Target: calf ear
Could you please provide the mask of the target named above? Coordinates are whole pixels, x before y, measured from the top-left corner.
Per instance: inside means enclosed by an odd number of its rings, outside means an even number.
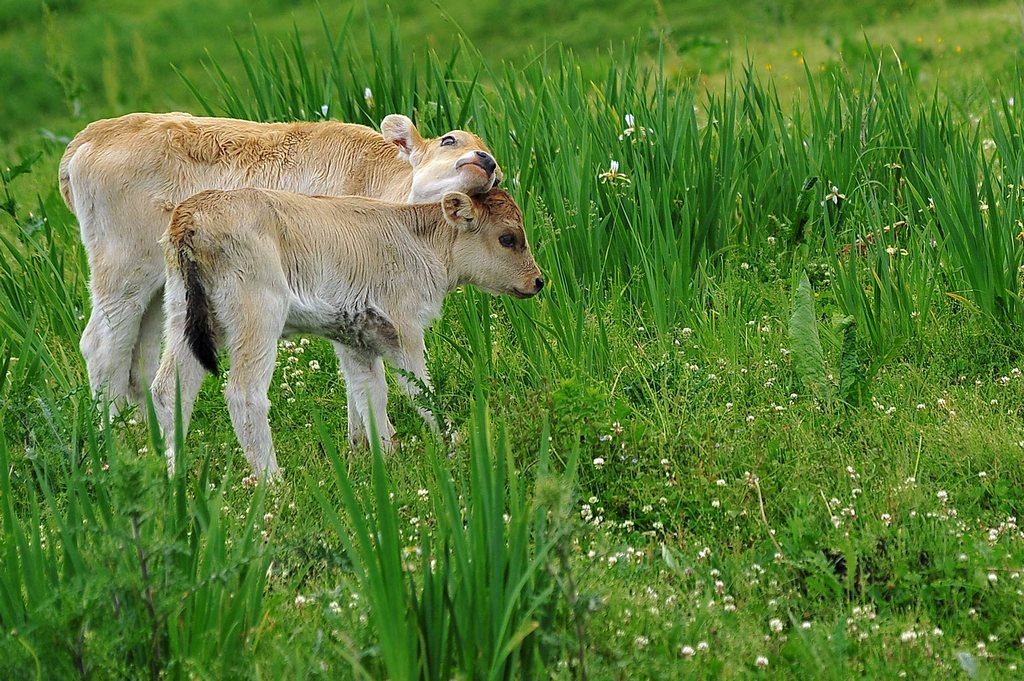
[[[422,139],[417,129],[411,120],[406,115],[392,114],[385,117],[381,124],[381,132],[386,141],[397,146],[399,151],[399,157],[411,162],[412,151],[422,143]]]
[[[476,228],[476,220],[474,206],[469,196],[460,192],[452,191],[445,194],[442,200],[442,209],[446,220],[458,229],[469,230]]]

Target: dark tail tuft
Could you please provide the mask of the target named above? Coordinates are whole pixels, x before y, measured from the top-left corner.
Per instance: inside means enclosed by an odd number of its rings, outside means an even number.
[[[215,376],[219,376],[217,349],[208,300],[205,289],[201,280],[198,266],[188,249],[179,249],[178,254],[179,265],[185,284],[186,311],[185,326],[185,336],[190,348],[203,367]]]

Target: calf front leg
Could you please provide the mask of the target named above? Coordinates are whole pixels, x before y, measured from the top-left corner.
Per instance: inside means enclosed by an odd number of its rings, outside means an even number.
[[[358,449],[367,448],[369,445],[364,424],[357,408],[351,385],[351,380],[346,373],[346,347],[337,341],[331,341],[339,364],[339,373],[344,380],[347,399],[347,432],[349,444],[352,449]]]
[[[402,336],[403,342],[398,351],[392,359],[395,366],[411,374],[429,390],[432,387],[426,365],[424,340],[422,333],[411,333]],[[416,403],[417,396],[421,393],[421,389],[417,382],[409,379],[406,375],[399,375],[398,382],[409,397],[417,411],[430,427],[435,434],[440,435],[441,431],[434,414],[429,410]]]
[[[383,451],[391,451],[395,430],[387,415],[387,388],[382,357],[363,351],[354,350],[336,343],[335,348],[345,377],[349,417],[348,432],[350,446],[354,449],[367,446],[371,436],[370,427],[371,421],[377,425],[378,439]]]

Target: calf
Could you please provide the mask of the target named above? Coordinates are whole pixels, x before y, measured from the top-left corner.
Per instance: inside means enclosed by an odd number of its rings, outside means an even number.
[[[330,195],[363,195],[392,201],[435,202],[451,189],[471,194],[487,192],[501,180],[501,172],[482,140],[467,132],[454,130],[437,139],[424,139],[406,116],[389,115],[381,122],[382,135],[367,127],[336,122],[264,124],[232,119],[194,117],[184,113],[158,114],[138,113],[91,123],[71,141],[60,163],[60,189],[67,205],[78,218],[91,274],[92,311],[80,343],[94,394],[104,393],[117,409],[124,402],[141,404],[143,388],[153,377],[159,357],[161,314],[160,291],[164,283],[164,269],[159,242],[176,203],[201,190],[261,187]]]
[[[180,380],[182,419],[186,429],[205,371],[217,373],[217,345],[228,346],[231,370],[224,392],[234,428],[247,458],[257,474],[279,474],[268,418],[267,392],[274,370],[278,339],[287,334],[312,333],[335,341],[348,389],[348,436],[353,447],[368,443],[370,416],[375,417],[382,446],[389,448],[394,431],[386,415],[387,393],[382,357],[429,385],[424,354],[424,329],[439,315],[445,295],[459,285],[472,284],[491,293],[531,298],[545,283],[528,247],[520,210],[511,197],[499,188],[475,199],[460,192],[447,192],[439,204],[397,204],[359,197],[314,197],[272,190],[242,189],[230,191],[204,191],[186,200],[175,209],[165,241],[167,272],[165,303],[167,345],[151,391],[158,421],[165,434],[173,432],[176,381]],[[411,397],[419,391],[415,382],[399,379]],[[174,452],[168,448],[168,468],[174,471]],[[434,428],[433,416],[420,410]]]

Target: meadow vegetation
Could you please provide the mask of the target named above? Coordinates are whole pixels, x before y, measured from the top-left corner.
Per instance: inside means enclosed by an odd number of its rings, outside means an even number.
[[[285,481],[271,487],[249,478],[222,399],[223,381],[208,376],[174,477],[165,476],[161,437],[139,411],[110,418],[91,397],[76,344],[89,309],[84,254],[55,182],[62,135],[82,125],[51,110],[38,118],[57,133],[39,138],[18,122],[0,167],[0,672],[2,678],[706,679],[1015,678],[1024,664],[1024,536],[1018,522],[1024,478],[1024,298],[1024,76],[1011,65],[1022,46],[1016,4],[979,3],[930,15],[915,2],[851,4],[828,16],[838,22],[871,19],[888,6],[885,41],[857,32],[808,39],[809,9],[797,3],[743,3],[714,19],[771,17],[793,43],[771,42],[787,66],[757,50],[733,67],[713,37],[683,41],[669,2],[650,21],[657,31],[601,57],[557,47],[505,63],[469,17],[460,48],[412,49],[386,20],[369,30],[326,13],[318,33],[277,33],[259,27],[210,62],[209,76],[184,65],[174,108],[263,120],[332,118],[375,125],[388,113],[406,113],[432,136],[457,126],[480,133],[501,163],[549,285],[536,300],[499,299],[468,289],[451,294],[427,339],[432,388],[423,404],[455,425],[459,437],[436,442],[408,400],[391,400],[400,442],[393,456],[350,451],[345,443],[344,391],[329,344],[305,337],[281,342],[270,416]],[[164,103],[132,96],[120,72],[118,96],[104,103],[81,95],[82,116]],[[528,27],[534,4],[541,20],[557,24],[560,10],[527,2],[509,23]],[[985,42],[964,30],[1010,11]],[[70,2],[45,11],[56,22],[80,9]],[[409,10],[410,24],[430,26],[429,12]]]

